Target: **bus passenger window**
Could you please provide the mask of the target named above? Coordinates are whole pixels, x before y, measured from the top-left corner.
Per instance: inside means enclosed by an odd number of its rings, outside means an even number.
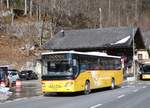
[[[87,66],[85,64],[81,64],[80,67],[80,72],[82,72],[82,71],[86,70]]]

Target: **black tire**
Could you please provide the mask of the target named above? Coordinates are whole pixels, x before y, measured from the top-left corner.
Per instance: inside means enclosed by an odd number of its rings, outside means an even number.
[[[91,92],[90,86],[90,82],[88,81],[86,81],[84,89],[84,94],[87,95]]]
[[[115,79],[112,79],[111,84],[111,88],[110,86],[111,90],[115,89]]]

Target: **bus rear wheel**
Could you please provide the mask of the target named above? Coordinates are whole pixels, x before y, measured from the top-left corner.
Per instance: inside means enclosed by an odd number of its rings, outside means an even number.
[[[84,94],[87,95],[89,94],[91,90],[90,89],[90,82],[88,81],[86,81],[84,90]]]

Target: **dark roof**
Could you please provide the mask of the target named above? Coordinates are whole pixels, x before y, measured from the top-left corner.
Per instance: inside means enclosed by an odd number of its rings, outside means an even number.
[[[117,47],[130,47],[130,46],[132,42],[133,32],[133,28],[129,27],[109,27],[111,28],[106,28],[90,29],[72,30],[64,30],[64,35],[62,32],[58,32],[53,38],[43,45],[44,50],[45,49],[54,50],[66,50],[84,48],[94,48]],[[119,44],[112,44],[118,41],[127,37],[128,36],[130,36],[130,38],[127,42]],[[139,29],[138,28],[134,28],[135,32]]]
[[[144,32],[143,35],[144,42],[147,49],[150,49],[150,31],[146,31],[148,32]]]

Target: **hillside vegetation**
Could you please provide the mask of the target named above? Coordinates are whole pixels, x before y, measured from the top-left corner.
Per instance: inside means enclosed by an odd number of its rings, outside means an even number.
[[[117,27],[124,26],[133,26],[140,27],[142,31],[146,31],[150,30],[150,0],[1,0],[0,5],[0,48],[1,46],[0,59],[1,63],[7,63],[14,64],[20,67],[18,64],[25,64],[29,60],[35,59],[37,54],[39,51],[41,45],[49,39],[53,37],[55,33],[62,29],[78,29],[91,28],[108,27],[113,26]],[[32,49],[32,51],[29,50]]]
[[[69,27],[77,29],[80,28],[96,28],[100,26],[100,22],[102,25],[102,27],[117,26],[139,26],[144,30],[148,30],[150,27],[148,24],[150,21],[149,22],[150,14],[150,0],[14,0],[9,3],[9,8],[18,9],[23,10],[25,15],[33,17],[34,16],[36,16],[37,20],[41,20],[45,19],[51,21],[52,25],[55,30],[59,27]],[[2,0],[3,2],[1,9],[5,9],[7,5],[7,0]],[[24,13],[21,11],[17,11],[17,16],[19,13],[22,14]],[[101,7],[101,13],[99,10]]]

